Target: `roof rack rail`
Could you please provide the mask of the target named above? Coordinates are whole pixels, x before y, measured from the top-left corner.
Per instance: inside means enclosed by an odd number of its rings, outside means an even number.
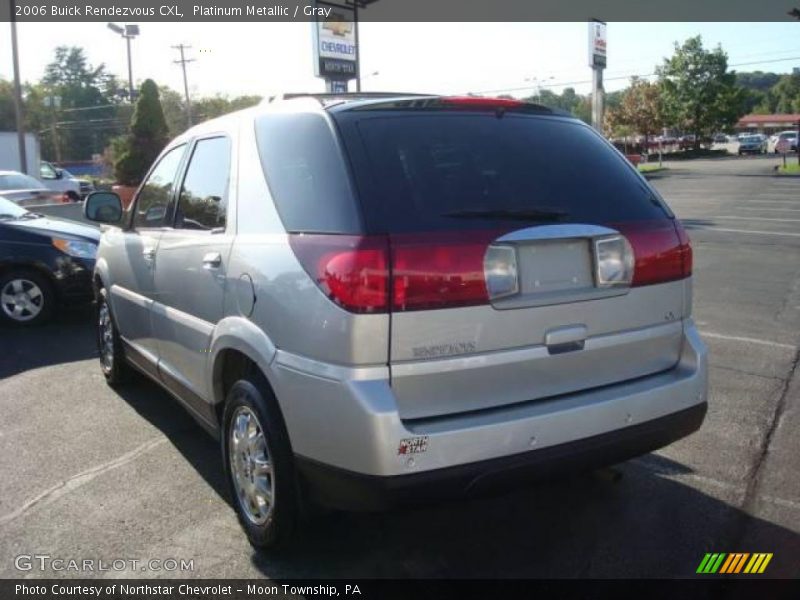
[[[405,97],[429,97],[436,96],[433,94],[409,93],[405,92],[354,92],[332,93],[315,93],[298,92],[294,93],[282,93],[267,97],[262,102],[268,104],[279,101],[300,98],[306,98],[317,99],[323,104],[334,102],[354,101],[356,100]]]

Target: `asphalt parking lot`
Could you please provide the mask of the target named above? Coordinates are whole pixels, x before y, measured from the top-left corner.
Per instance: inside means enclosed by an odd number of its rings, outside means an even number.
[[[165,393],[146,381],[117,392],[106,386],[96,363],[91,309],[73,310],[41,329],[0,331],[0,577],[80,575],[15,569],[14,556],[39,553],[61,558],[194,560],[193,571],[104,572],[98,576],[305,577],[691,577],[706,552],[774,552],[767,574],[792,578],[800,575],[800,377],[798,370],[800,335],[800,178],[773,178],[774,156],[674,163],[666,174],[655,174],[652,181],[687,226],[695,250],[695,318],[710,349],[710,410],[701,431],[665,449],[619,466],[621,481],[590,474],[539,485],[505,496],[385,514],[330,514],[307,525],[303,541],[276,559],[253,552],[239,528],[225,488],[217,444]]]

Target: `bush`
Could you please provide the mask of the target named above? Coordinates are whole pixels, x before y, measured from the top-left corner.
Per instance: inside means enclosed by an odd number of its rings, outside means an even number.
[[[168,130],[159,97],[158,86],[149,78],[142,85],[131,122],[130,133],[112,141],[112,150],[114,158],[114,174],[117,182],[123,185],[136,186],[140,184],[150,166],[158,156],[168,141]]]

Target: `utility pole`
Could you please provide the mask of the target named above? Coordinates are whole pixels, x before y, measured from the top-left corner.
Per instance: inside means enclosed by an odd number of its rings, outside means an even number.
[[[191,103],[189,94],[186,64],[195,60],[196,59],[187,59],[184,54],[184,50],[191,49],[191,46],[182,44],[172,46],[173,49],[178,49],[180,53],[180,60],[172,61],[176,64],[180,64],[182,69],[185,95],[188,128],[192,126],[192,116]]]
[[[21,83],[19,65],[16,23],[15,18],[14,3],[12,0],[11,5],[10,18],[13,68],[14,78],[14,102],[16,123],[18,142],[18,149],[20,164],[20,171],[26,174],[28,173],[22,105]]]

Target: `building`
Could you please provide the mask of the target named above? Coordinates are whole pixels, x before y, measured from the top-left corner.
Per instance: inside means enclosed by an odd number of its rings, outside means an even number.
[[[771,134],[782,131],[792,129],[796,129],[800,120],[800,114],[775,114],[769,115],[751,114],[745,116],[740,119],[735,127],[737,133],[756,133]]]

